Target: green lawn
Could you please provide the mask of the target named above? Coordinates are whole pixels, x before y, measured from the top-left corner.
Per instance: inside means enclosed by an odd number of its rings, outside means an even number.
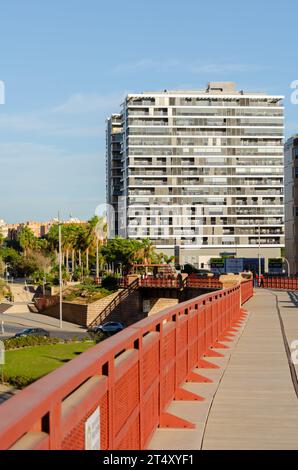
[[[70,360],[74,358],[79,354],[94,346],[94,342],[79,342],[77,343],[71,343],[39,346],[24,348],[16,350],[7,351],[5,355],[4,376],[5,381],[20,388],[24,387],[66,363]]]

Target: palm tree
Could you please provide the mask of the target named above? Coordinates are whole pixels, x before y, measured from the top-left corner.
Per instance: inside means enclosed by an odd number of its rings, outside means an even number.
[[[150,239],[146,239],[142,240],[142,248],[143,252],[144,264],[150,264],[152,260],[152,259],[155,249]]]
[[[26,225],[21,228],[21,229],[18,235],[18,241],[20,245],[20,246],[24,252],[24,255],[27,256],[27,253],[29,249],[33,249],[36,243],[36,239],[34,234],[32,230],[27,226]]]
[[[86,255],[86,267],[87,273],[89,270],[89,255],[92,250],[96,248],[96,228],[99,221],[99,218],[96,216],[89,220],[87,225],[85,229],[85,235]]]

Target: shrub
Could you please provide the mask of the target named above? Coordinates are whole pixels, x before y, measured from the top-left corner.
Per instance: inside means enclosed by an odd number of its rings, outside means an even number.
[[[102,332],[92,333],[94,332],[89,332],[89,335],[94,342],[96,345],[105,339],[106,339],[106,335]]]
[[[119,286],[119,276],[118,276],[114,274],[110,274],[110,275],[105,276],[102,281],[102,287],[109,290],[117,290]]]
[[[43,345],[54,344],[66,342],[66,341],[60,338],[48,337],[39,336],[35,336],[31,335],[33,336],[20,337],[16,338],[12,338],[4,340],[5,348],[7,350],[17,349],[30,346],[38,346]]]
[[[4,382],[8,383],[14,387],[18,389],[22,389],[26,387],[36,381],[34,378],[25,376],[6,376],[5,372],[3,376]]]
[[[83,285],[90,286],[94,286],[95,282],[94,284],[94,279],[91,277],[85,277],[83,283]]]

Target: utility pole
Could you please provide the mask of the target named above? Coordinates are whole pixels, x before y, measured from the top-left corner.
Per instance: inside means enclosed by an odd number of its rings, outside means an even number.
[[[258,282],[259,286],[261,285],[260,281],[261,277],[260,279],[261,273],[261,265],[260,248],[260,223],[258,226],[259,237],[258,248]]]
[[[289,278],[291,274],[290,271],[290,264],[287,258],[285,257],[283,257],[283,258],[287,265],[287,275]]]
[[[99,277],[99,239],[97,236],[96,247],[96,279],[100,278]]]
[[[58,213],[58,224],[59,244],[59,309],[60,327],[62,330],[63,326],[63,320],[62,313],[63,315],[62,309],[63,291],[63,287],[62,266],[62,235],[60,217],[60,213]]]

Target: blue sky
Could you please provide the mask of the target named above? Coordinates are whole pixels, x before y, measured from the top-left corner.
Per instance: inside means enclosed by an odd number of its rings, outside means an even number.
[[[0,107],[0,217],[9,222],[29,220],[46,220],[56,216],[59,209],[66,218],[70,213],[81,218],[88,218],[92,216],[97,205],[105,201],[105,118],[112,112],[117,112],[122,98],[128,92],[182,88],[202,88],[211,80],[235,80],[239,88],[251,91],[265,91],[286,96],[286,135],[298,132],[298,106],[290,103],[291,81],[298,80],[297,59],[297,28],[298,6],[294,0],[279,2],[253,0],[245,3],[233,0],[206,2],[195,0],[107,1],[97,0],[25,0],[0,0],[0,78],[6,85],[6,103]]]

